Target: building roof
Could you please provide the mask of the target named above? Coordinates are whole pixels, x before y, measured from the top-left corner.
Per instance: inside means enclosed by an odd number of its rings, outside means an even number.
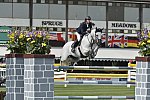
[[[102,1],[115,2],[126,2],[139,3],[150,3],[150,0],[82,0],[85,1]]]

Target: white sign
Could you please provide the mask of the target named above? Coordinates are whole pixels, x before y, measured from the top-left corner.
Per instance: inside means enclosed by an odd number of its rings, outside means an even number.
[[[57,27],[55,28],[60,27],[64,27],[62,28],[66,27],[66,21],[64,20],[58,20],[44,19],[33,19],[33,26],[36,27]]]
[[[112,21],[108,22],[108,29],[122,29],[125,30],[123,29],[132,30],[139,30],[140,28],[140,23],[138,22],[119,22]]]
[[[75,28],[79,27],[79,25],[85,20],[69,20],[68,26],[70,27],[68,28]],[[95,25],[95,27],[102,28],[104,28],[105,30],[106,26],[106,21],[92,21]]]
[[[33,26],[36,27],[60,27],[65,28],[66,26],[66,21],[64,20],[58,20],[44,19],[33,19]],[[79,27],[80,23],[81,23],[85,20],[69,20],[68,23],[68,27],[71,28],[75,28]],[[106,28],[106,21],[91,21],[96,24],[94,25],[99,28]]]
[[[63,26],[63,21],[42,21],[42,26]]]

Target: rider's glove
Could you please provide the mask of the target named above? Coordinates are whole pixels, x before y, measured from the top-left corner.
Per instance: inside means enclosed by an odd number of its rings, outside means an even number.
[[[91,33],[91,30],[89,29],[87,29],[86,33]]]

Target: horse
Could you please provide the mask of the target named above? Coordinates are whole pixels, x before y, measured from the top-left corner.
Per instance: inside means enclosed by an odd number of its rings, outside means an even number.
[[[80,46],[79,46],[75,48],[75,52],[74,53],[71,51],[72,47],[71,46],[74,42],[75,41],[70,41],[68,42],[63,46],[61,55],[60,64],[62,66],[68,66],[72,64],[73,62],[74,64],[72,65],[75,65],[80,59],[81,58],[85,58],[89,57],[90,58],[94,58],[97,54],[97,52],[101,44],[101,38],[102,30],[104,30],[99,28],[96,28],[92,29],[90,33],[88,33],[83,37],[81,43],[80,41]]]

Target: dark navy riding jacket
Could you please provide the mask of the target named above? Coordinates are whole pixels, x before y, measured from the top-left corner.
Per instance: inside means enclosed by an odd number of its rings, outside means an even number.
[[[95,24],[91,22],[87,25],[86,22],[82,22],[78,28],[76,30],[81,36],[85,35],[87,32],[86,33],[87,29],[91,29],[90,30],[93,28],[91,27],[95,25]]]

